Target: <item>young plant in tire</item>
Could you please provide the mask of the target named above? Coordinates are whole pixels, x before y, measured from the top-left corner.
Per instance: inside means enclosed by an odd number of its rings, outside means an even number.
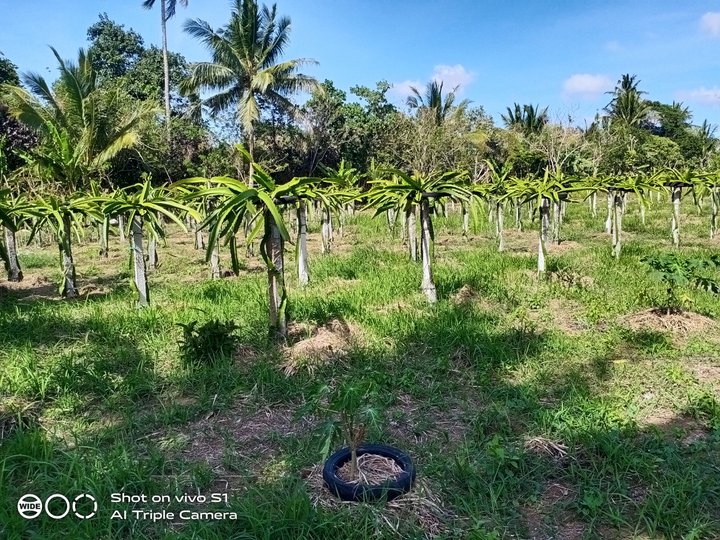
[[[378,405],[378,394],[375,384],[369,381],[354,381],[333,387],[323,386],[315,397],[312,403],[317,411],[327,419],[323,432],[324,436],[322,454],[324,460],[329,455],[333,445],[340,440],[344,440],[351,452],[350,469],[350,475],[353,480],[358,478],[357,453],[367,434],[371,430],[378,428],[382,414]]]

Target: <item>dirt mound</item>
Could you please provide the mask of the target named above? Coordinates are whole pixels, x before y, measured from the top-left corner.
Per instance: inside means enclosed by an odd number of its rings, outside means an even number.
[[[339,319],[333,319],[324,325],[314,328],[306,324],[297,325],[290,332],[291,337],[299,334],[308,336],[285,349],[284,354],[286,360],[283,364],[284,371],[289,376],[304,368],[312,372],[315,368],[332,360],[339,360],[345,357],[361,335],[360,331],[356,326]]]
[[[682,336],[707,330],[712,328],[716,328],[717,324],[714,320],[700,314],[688,311],[670,312],[669,314],[665,309],[653,308],[644,311],[626,316],[621,319],[630,329],[637,331],[654,331],[669,332]]]
[[[478,294],[470,285],[465,284],[456,292],[451,296],[451,302],[457,305],[466,305],[470,303],[477,298]]]
[[[583,275],[580,273],[565,269],[559,269],[559,270],[548,273],[548,277],[551,282],[560,284],[565,287],[578,287],[582,289],[589,289],[593,287],[595,283],[594,279],[589,276]]]

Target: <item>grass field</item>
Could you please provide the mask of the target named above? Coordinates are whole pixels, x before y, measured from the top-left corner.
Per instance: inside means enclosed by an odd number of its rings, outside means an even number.
[[[248,259],[241,276],[210,281],[202,252],[193,250],[191,235],[173,230],[159,253],[161,267],[151,274],[151,309],[133,310],[126,249],[114,237],[109,260],[101,260],[91,238],[75,250],[82,298],[72,302],[57,299],[56,248],[23,247],[21,259],[26,278],[19,286],[3,282],[0,291],[0,422],[0,538],[257,538],[261,539],[448,538],[719,538],[720,528],[720,300],[707,291],[682,290],[690,315],[661,318],[647,311],[662,302],[664,291],[639,260],[645,254],[670,251],[669,204],[654,204],[643,227],[632,203],[625,221],[627,233],[622,259],[614,262],[601,215],[592,219],[585,205],[570,205],[563,229],[564,243],[549,248],[549,276],[539,281],[535,274],[536,224],[525,232],[507,231],[507,252],[497,253],[489,224],[479,218],[469,239],[462,239],[459,215],[436,219],[435,271],[439,303],[429,308],[419,290],[420,266],[408,261],[398,238],[391,238],[384,221],[362,213],[349,220],[333,254],[319,255],[318,223],[311,222],[311,284],[303,291],[296,286],[292,245],[286,255],[293,339],[286,350],[268,347],[265,275],[258,260]],[[371,378],[382,390],[383,423],[366,438],[403,448],[419,468],[414,491],[388,505],[339,503],[321,489],[320,420],[302,406],[322,385],[359,378]],[[234,320],[239,343],[232,357],[207,366],[183,365],[179,355],[180,323]],[[90,494],[98,500],[98,515],[85,521],[75,517],[23,519],[15,508],[20,495]],[[688,203],[682,224],[683,252],[717,253],[720,239],[707,240],[708,216],[697,216]],[[131,495],[226,495],[229,503],[112,503],[113,492]],[[238,519],[135,519],[131,510],[178,511],[233,510]],[[127,519],[110,519],[114,510],[128,511]]]

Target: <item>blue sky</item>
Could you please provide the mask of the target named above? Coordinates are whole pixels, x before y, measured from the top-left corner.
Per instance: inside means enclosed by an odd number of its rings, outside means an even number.
[[[305,71],[321,80],[328,78],[345,91],[357,83],[372,86],[382,78],[395,85],[390,94],[396,103],[402,103],[410,85],[423,85],[434,77],[444,80],[446,88],[460,84],[460,95],[483,107],[496,119],[513,102],[547,105],[553,118],[572,116],[578,124],[591,117],[609,101],[604,91],[611,89],[623,73],[637,74],[648,98],[665,102],[682,101],[693,111],[695,124],[705,119],[720,125],[720,5],[712,1],[626,0],[585,1],[557,0],[279,0],[279,12],[292,17],[292,38],[286,57],[312,57],[320,64]],[[86,30],[103,11],[116,21],[139,32],[148,44],[160,42],[159,15],[157,8],[149,12],[141,8],[141,0],[0,0],[2,19],[0,50],[24,71],[33,70],[54,78],[56,64],[47,45],[54,45],[65,58],[75,58],[77,47],[86,46]],[[228,21],[230,0],[190,0],[189,8],[178,8],[178,14],[169,24],[169,48],[181,52],[190,61],[207,59],[207,53],[195,40],[182,32],[181,25],[188,18],[202,18],[217,28]]]

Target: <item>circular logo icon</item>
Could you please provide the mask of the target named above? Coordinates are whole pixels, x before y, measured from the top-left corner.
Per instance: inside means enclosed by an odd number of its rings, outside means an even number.
[[[22,517],[26,519],[33,519],[39,516],[42,512],[43,504],[40,498],[33,494],[26,494],[19,499],[17,505],[17,510]]]
[[[96,514],[98,507],[97,500],[90,494],[83,493],[75,497],[72,504],[72,509],[75,516],[81,519],[87,519],[91,518]],[[78,512],[77,508],[78,504],[82,499],[87,499],[92,502],[92,511],[86,514],[82,514]]]
[[[45,502],[45,512],[50,518],[58,520],[64,518],[69,513],[71,505],[69,500],[63,495],[59,494],[53,494],[48,497]],[[51,513],[50,508],[50,503],[55,499],[59,499],[65,502],[65,510],[60,514],[55,514]]]

